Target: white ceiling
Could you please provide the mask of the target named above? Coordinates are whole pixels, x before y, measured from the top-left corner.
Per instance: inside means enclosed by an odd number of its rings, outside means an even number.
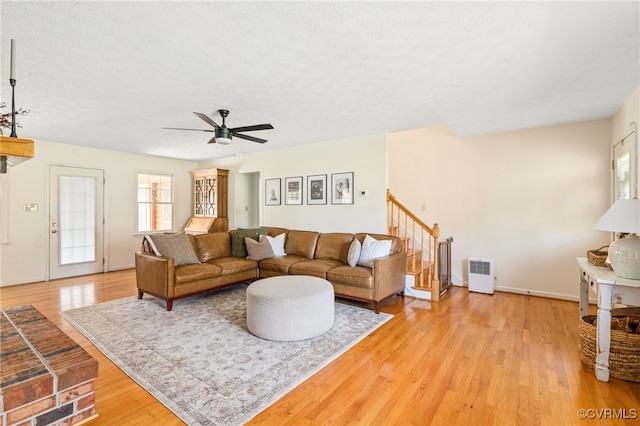
[[[20,119],[19,137],[201,161],[223,156],[362,135],[444,125],[460,136],[482,134],[611,117],[640,83],[640,1],[614,2],[185,2],[148,1],[124,2],[33,2],[1,0],[1,99],[10,111],[11,95],[8,79],[10,38],[16,39],[16,107],[31,110]],[[271,123],[276,129],[249,133],[270,141],[263,145],[235,138],[230,146],[207,144],[212,133],[165,130],[161,127],[211,128],[191,112],[199,111],[222,123],[215,110],[229,108],[228,127]]]

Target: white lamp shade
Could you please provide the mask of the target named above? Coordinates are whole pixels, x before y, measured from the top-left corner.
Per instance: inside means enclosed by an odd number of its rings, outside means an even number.
[[[230,144],[232,140],[229,138],[223,137],[219,137],[215,139],[218,144],[226,145]]]
[[[640,234],[640,199],[635,198],[633,199],[618,199],[595,224],[593,229],[598,230],[614,232],[633,233]]]

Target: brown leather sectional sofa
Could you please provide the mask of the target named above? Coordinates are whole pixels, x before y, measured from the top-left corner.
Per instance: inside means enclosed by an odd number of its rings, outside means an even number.
[[[273,237],[285,233],[285,256],[268,258],[257,261],[245,258],[232,256],[232,236],[235,231],[211,233],[189,236],[200,263],[176,266],[173,258],[154,255],[143,242],[143,251],[136,253],[136,274],[139,299],[146,293],[166,300],[167,311],[171,311],[174,300],[200,293],[262,278],[284,275],[305,275],[316,276],[330,281],[333,285],[336,296],[349,299],[373,303],[375,312],[380,313],[380,302],[396,294],[404,297],[406,269],[406,253],[401,251],[400,239],[394,236],[378,234],[367,234],[378,240],[392,240],[391,250],[388,256],[374,260],[372,268],[348,265],[347,260],[350,245],[355,237],[362,243],[367,233],[321,233],[312,231],[290,230],[282,228],[268,228],[268,235]]]

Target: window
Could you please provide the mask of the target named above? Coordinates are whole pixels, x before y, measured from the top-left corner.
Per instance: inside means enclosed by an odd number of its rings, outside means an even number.
[[[167,175],[137,172],[137,223],[136,228],[137,232],[169,231],[173,229],[172,224],[173,198],[172,179],[172,175]]]
[[[616,172],[617,186],[618,190],[616,199],[626,199],[630,198],[630,154],[628,150],[627,152],[616,158],[615,168]]]

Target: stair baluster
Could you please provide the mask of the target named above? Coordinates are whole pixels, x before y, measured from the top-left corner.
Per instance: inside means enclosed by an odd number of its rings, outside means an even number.
[[[414,288],[431,292],[431,300],[438,301],[440,296],[440,286],[437,268],[438,262],[438,242],[440,231],[437,223],[430,227],[421,220],[402,204],[387,189],[388,233],[400,237],[402,241],[403,249],[408,253],[407,272],[415,277]]]

